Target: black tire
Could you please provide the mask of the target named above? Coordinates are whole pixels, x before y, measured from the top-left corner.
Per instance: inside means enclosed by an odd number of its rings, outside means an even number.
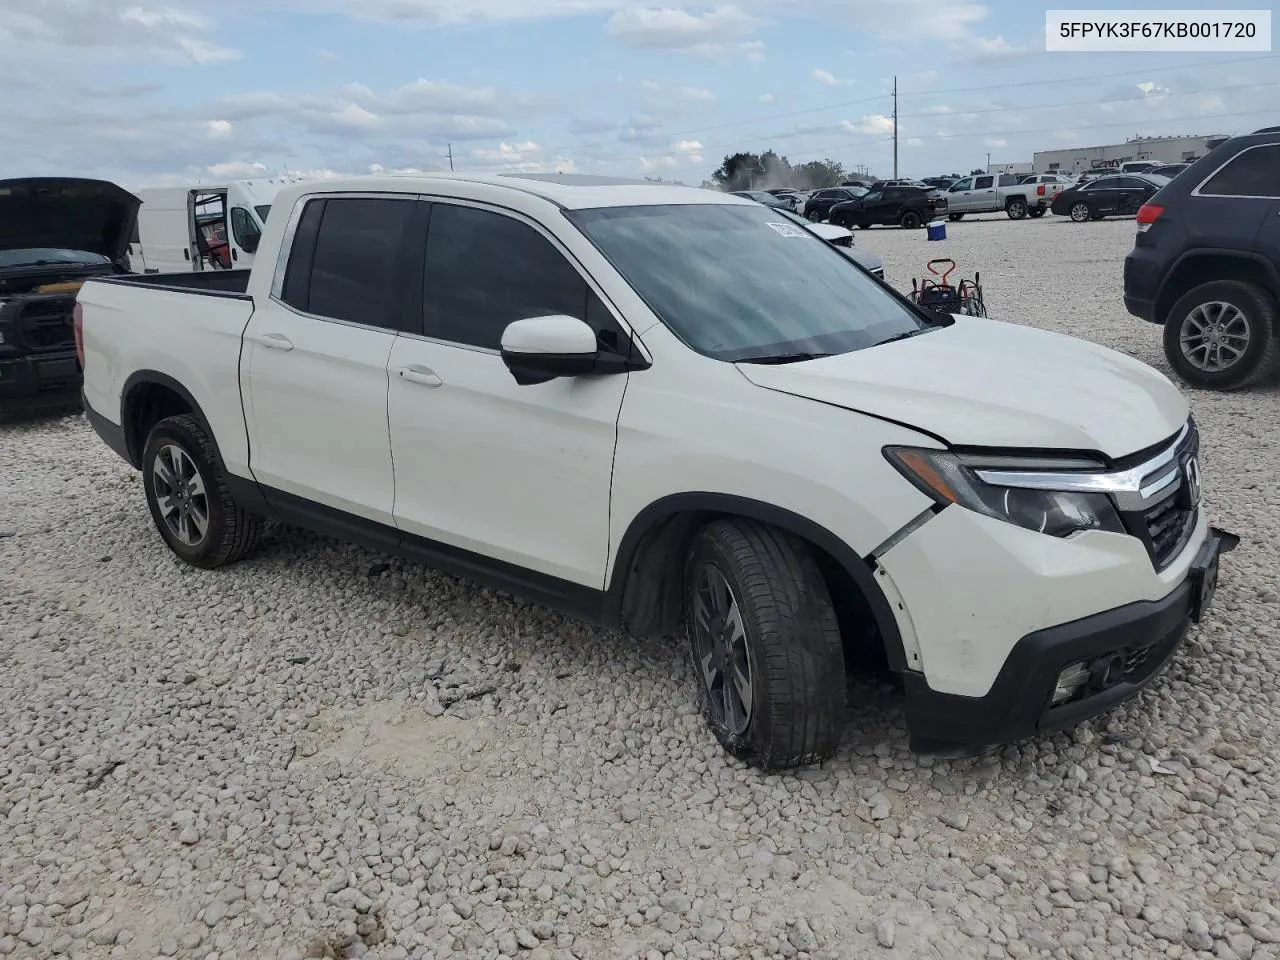
[[[922,217],[914,211],[909,210],[902,213],[899,219],[899,225],[904,229],[918,229],[923,223]]]
[[[949,220],[953,222],[957,222],[963,219],[965,215],[964,213],[953,213],[948,215]]]
[[[1020,220],[1026,218],[1028,211],[1028,207],[1026,201],[1020,198],[1012,198],[1006,204],[1005,211],[1010,220]]]
[[[1243,281],[1223,280],[1203,284],[1192,289],[1174,303],[1164,320],[1163,346],[1166,358],[1180,378],[1193,387],[1227,391],[1247,387],[1267,379],[1280,370],[1280,315],[1275,298],[1261,287]],[[1214,322],[1224,324],[1223,328],[1208,334],[1218,336],[1211,343],[1229,344],[1234,348],[1242,348],[1238,358],[1218,369],[1211,369],[1211,345],[1204,343],[1204,325]],[[1225,304],[1239,313],[1237,318],[1228,310],[1216,310],[1214,304]],[[1192,341],[1184,344],[1184,336],[1197,337]],[[1197,342],[1203,344],[1198,350],[1192,346]],[[1203,365],[1197,367],[1197,356]]]
[[[871,228],[873,224],[864,222],[857,223],[859,229],[867,230]]]
[[[1046,215],[1046,208],[1041,206],[1042,207],[1033,207],[1028,210],[1028,215],[1033,218],[1040,218]]]
[[[153,520],[164,541],[179,558],[196,567],[211,569],[239,560],[254,548],[262,528],[259,518],[240,509],[232,500],[227,488],[227,476],[213,439],[194,415],[184,414],[162,420],[153,427],[147,439],[142,458],[144,489]],[[161,476],[156,462],[163,456],[171,477],[175,461],[193,466],[203,494],[191,493],[196,484],[183,482],[181,492],[174,495]],[[161,498],[169,501],[170,512],[166,513],[161,504]],[[205,517],[204,530],[199,527],[199,516]],[[186,512],[185,525],[180,519]]]
[[[823,221],[823,216],[819,209],[814,208],[806,212],[805,216],[810,222],[819,223]]]
[[[685,572],[686,620],[701,710],[718,741],[730,754],[763,769],[785,769],[816,763],[831,757],[838,747],[845,705],[845,661],[836,612],[815,558],[803,542],[783,531],[749,520],[718,520],[699,531],[691,545]],[[737,697],[739,708],[746,703],[728,677],[729,663],[748,668],[744,683],[752,700],[743,713],[726,707],[726,697]],[[712,586],[717,575],[728,590],[728,598],[738,611],[738,617],[703,615],[714,607]],[[741,623],[741,638],[710,657],[711,668],[702,655],[735,632],[726,626],[731,622]],[[719,694],[711,674],[717,659],[722,665]]]
[[[1095,218],[1091,208],[1087,202],[1083,201],[1074,201],[1067,212],[1072,222],[1083,223]]]

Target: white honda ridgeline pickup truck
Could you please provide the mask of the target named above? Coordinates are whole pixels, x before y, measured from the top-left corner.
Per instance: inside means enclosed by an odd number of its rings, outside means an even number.
[[[274,518],[435,566],[636,636],[687,629],[704,717],[728,752],[765,768],[786,768],[830,758],[839,743],[846,709],[846,662],[873,653],[904,679],[907,722],[914,750],[962,752],[1063,728],[1131,697],[1159,673],[1213,597],[1220,555],[1238,539],[1211,527],[1201,502],[1197,431],[1184,398],[1164,376],[1138,361],[1087,342],[1018,325],[925,313],[824,242],[755,202],[700,189],[573,176],[454,175],[337,180],[295,185],[279,193],[251,271],[89,279],[76,309],[87,415],[102,439],[140,472],[158,533],[184,562],[214,569],[251,551],[263,518]]]

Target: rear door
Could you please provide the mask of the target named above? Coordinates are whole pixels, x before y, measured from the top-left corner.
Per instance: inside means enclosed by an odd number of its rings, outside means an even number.
[[[630,348],[622,327],[598,292],[554,238],[539,225],[507,211],[461,201],[431,201],[424,261],[420,327],[396,340],[390,358],[389,422],[396,480],[395,519],[405,537],[418,537],[579,585],[602,589],[608,559],[610,494],[618,418],[629,374],[562,378],[535,385],[519,386],[501,358],[502,331],[514,320],[557,314],[576,316],[595,328],[602,349]]]
[[[969,209],[973,212],[993,212],[999,209],[995,184],[995,176],[991,175],[975,176]]]
[[[411,315],[408,304],[415,288],[405,253],[424,206],[415,196],[326,194],[305,198],[293,212],[283,242],[289,250],[288,263],[265,302],[258,302],[246,331],[241,378],[254,478],[266,487],[268,499],[287,516],[292,512],[343,523],[335,510],[386,525],[381,535],[395,541],[393,512],[394,485],[387,417],[388,387],[387,363],[398,331]],[[368,539],[352,528],[351,539]]]
[[[1220,244],[1226,245],[1226,234],[1234,233],[1252,237],[1254,251],[1280,271],[1280,144],[1265,144],[1246,148],[1207,177],[1192,193],[1195,203],[1207,206],[1212,216],[1197,216],[1197,221],[1210,221],[1215,225],[1222,224]]]

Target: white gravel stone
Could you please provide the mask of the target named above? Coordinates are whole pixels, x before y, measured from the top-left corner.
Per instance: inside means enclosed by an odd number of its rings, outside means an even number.
[[[725,757],[694,710],[685,648],[677,639],[628,642],[463,581],[297,531],[275,528],[252,559],[212,574],[178,564],[154,533],[137,477],[75,417],[0,427],[0,708],[0,957],[368,957],[374,960],[492,958],[762,958],[839,955],[1107,958],[1277,958],[1280,716],[1280,389],[1272,386],[1237,394],[1189,393],[1202,434],[1205,493],[1213,521],[1245,537],[1224,562],[1216,606],[1160,680],[1140,698],[1087,727],[962,761],[910,755],[894,690],[859,677],[845,746],[834,760],[801,776],[758,774]],[[1122,262],[1135,234],[1132,220],[1084,224],[985,217],[948,225],[948,241],[928,244],[922,231],[860,230],[857,243],[884,256],[890,280],[904,288],[932,256],[953,256],[966,277],[980,269],[991,316],[1097,340],[1166,370],[1157,329],[1126,316],[1120,298]]]

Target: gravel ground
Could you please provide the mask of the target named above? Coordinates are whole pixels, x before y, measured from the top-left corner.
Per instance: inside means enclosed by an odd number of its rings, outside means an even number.
[[[909,755],[896,693],[875,681],[855,681],[850,731],[836,761],[792,776],[765,776],[727,760],[690,707],[694,692],[681,644],[673,640],[636,644],[468,584],[300,532],[277,529],[251,560],[212,574],[180,566],[153,531],[137,477],[98,442],[79,416],[0,430],[0,957],[253,958],[728,958],[1207,957],[1280,958],[1280,604],[1276,572],[1280,567],[1280,390],[1269,388],[1236,395],[1193,394],[1214,520],[1245,539],[1225,561],[1217,607],[1156,687],[1097,724],[965,762]],[[858,233],[900,285],[943,252],[983,274],[991,315],[1093,338],[1163,367],[1156,329],[1126,317],[1119,299],[1121,261],[1134,235],[1132,222],[1007,221],[999,217],[950,225],[946,244],[894,229]]]

